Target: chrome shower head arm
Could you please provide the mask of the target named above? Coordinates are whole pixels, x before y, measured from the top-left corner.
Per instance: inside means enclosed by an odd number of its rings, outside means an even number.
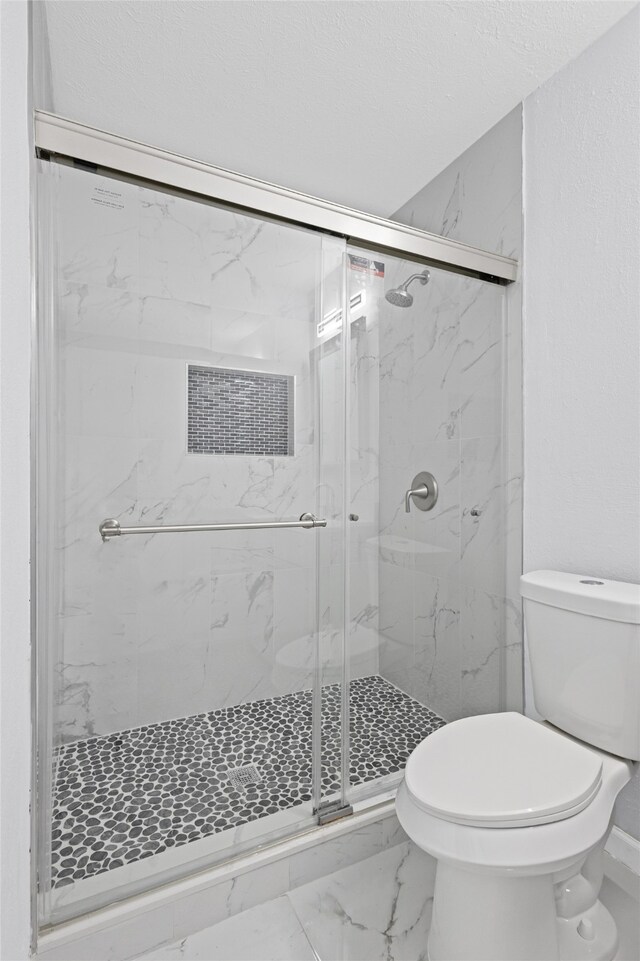
[[[415,280],[419,280],[422,285],[426,285],[430,279],[430,275],[429,271],[425,269],[424,271],[417,273],[413,274],[404,282],[400,285],[403,289],[407,289],[410,283]]]

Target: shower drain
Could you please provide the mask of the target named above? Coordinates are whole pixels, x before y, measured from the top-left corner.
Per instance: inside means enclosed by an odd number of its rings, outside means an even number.
[[[262,779],[258,769],[255,765],[251,764],[231,769],[226,772],[228,782],[237,790],[243,790],[249,785],[259,783]]]

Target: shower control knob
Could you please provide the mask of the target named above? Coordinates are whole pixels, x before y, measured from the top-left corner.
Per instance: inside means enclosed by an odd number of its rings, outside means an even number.
[[[359,521],[359,515],[352,512],[349,516],[350,521],[355,522]]]
[[[410,488],[406,491],[404,499],[406,513],[410,512],[412,503],[422,511],[428,511],[432,510],[438,499],[438,485],[434,476],[430,472],[422,471],[414,477]]]

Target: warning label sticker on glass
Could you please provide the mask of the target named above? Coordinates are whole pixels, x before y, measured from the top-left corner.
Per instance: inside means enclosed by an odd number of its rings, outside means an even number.
[[[360,272],[367,273],[379,277],[384,277],[385,266],[383,262],[374,261],[360,256],[349,254],[350,269]]]
[[[125,207],[123,194],[116,190],[111,190],[101,186],[95,186],[90,199],[93,204],[104,207],[121,210]]]

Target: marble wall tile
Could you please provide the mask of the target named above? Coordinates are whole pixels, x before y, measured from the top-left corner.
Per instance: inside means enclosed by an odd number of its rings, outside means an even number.
[[[216,678],[217,694],[226,705],[269,697],[273,691],[269,674],[272,663],[273,621],[273,571],[253,571],[247,574],[219,575],[212,578],[212,599],[210,621],[211,645],[203,668]]]
[[[522,710],[522,703],[520,697],[522,682],[522,613],[520,601],[488,593],[478,588],[468,586],[463,591],[460,625],[462,660],[462,701],[468,714],[486,713],[497,710]]]
[[[194,204],[183,198],[141,188],[140,208],[139,263],[138,283],[146,295],[206,304],[209,300],[210,264],[212,222],[208,208],[204,205]],[[229,221],[229,215],[226,211],[217,221],[217,226]]]
[[[114,350],[98,350],[70,344],[63,355],[65,388],[62,398],[62,414],[67,434],[107,437],[136,437],[145,436],[141,431],[137,409],[134,400],[134,388],[139,376],[140,357],[133,353],[124,353]],[[109,404],[104,402],[108,396]]]
[[[379,391],[381,454],[383,439],[393,437],[398,448],[409,449],[413,441],[411,409],[413,388],[414,324],[404,316],[408,311],[385,304],[380,314],[379,341]],[[399,262],[399,270],[390,274],[386,284],[390,287],[401,280],[403,263]],[[405,264],[409,273],[414,271]],[[397,273],[398,280],[392,280]]]
[[[206,673],[194,670],[194,663],[204,663],[212,642],[209,629],[211,602],[211,582],[204,574],[205,567],[188,569],[181,575],[177,573],[178,563],[167,565],[163,557],[151,568],[152,554],[142,568],[144,575],[137,601],[139,630],[138,659],[138,717],[166,718],[183,716],[182,706],[191,702],[193,711],[211,709],[205,689]],[[163,553],[157,537],[153,546],[155,555]]]
[[[86,347],[106,343],[109,338],[118,338],[121,343],[131,340],[132,344],[140,337],[144,302],[135,292],[115,287],[106,287],[94,283],[69,281],[60,283],[58,302],[58,323],[60,343],[77,343]]]
[[[211,322],[211,337],[210,346],[220,366],[235,366],[248,369],[259,369],[267,362],[274,373],[279,363],[276,359],[278,338],[277,324],[279,319],[277,315],[214,304],[209,310]]]
[[[407,487],[419,471],[426,470],[433,474],[438,484],[438,499],[433,509],[427,512],[421,511],[413,503],[410,514],[412,521],[412,538],[416,542],[415,555],[415,569],[441,577],[453,578],[456,574],[459,560],[461,528],[461,470],[460,445],[458,439],[436,442],[425,442],[412,448],[412,468],[407,481]]]
[[[475,585],[497,594],[504,595],[505,585],[505,552],[504,531],[505,525],[504,444],[501,436],[491,436],[463,440],[461,446],[461,531],[460,560],[461,578],[463,585]],[[477,516],[471,513],[478,510]]]
[[[64,168],[59,171],[57,186],[57,200],[59,208],[72,213],[60,219],[57,227],[59,271],[63,282],[88,284],[138,293],[140,213],[139,189],[134,185],[99,177],[83,171]]]
[[[281,859],[239,875],[177,901],[173,903],[174,938],[182,938],[284,894],[290,889],[289,868],[287,859]]]
[[[102,544],[96,528],[106,516],[135,524],[295,517],[322,504],[316,488],[317,445],[323,440],[334,516],[341,510],[339,421],[340,366],[334,358],[322,371],[324,439],[316,429],[315,314],[321,239],[317,234],[258,221],[192,201],[66,169],[60,172],[58,260],[60,265],[58,308],[61,415],[59,488],[64,507],[59,539],[60,573],[58,726],[61,739],[113,731],[310,686],[314,657],[316,532],[223,532],[216,540],[200,535],[136,537]],[[286,373],[296,377],[294,458],[192,456],[186,452],[186,368],[192,362]],[[377,463],[371,440],[372,420],[361,419],[369,439],[357,461],[359,500],[369,516],[376,510]],[[374,608],[359,600],[354,623],[374,623]],[[367,352],[360,351],[360,383],[367,384]],[[302,648],[293,660],[283,653],[291,641]],[[360,599],[366,580],[365,571],[355,582]],[[327,543],[337,558],[340,548],[329,537]]]
[[[523,632],[523,616],[521,599],[507,596],[504,600],[505,612],[505,656],[504,679],[504,705],[506,710],[522,712],[524,708],[524,655]]]
[[[493,712],[501,708],[501,683],[503,678],[505,634],[504,625],[504,598],[486,592],[476,587],[468,586],[463,589],[463,599],[460,621],[461,649],[461,697],[467,715]]]
[[[385,848],[390,848],[408,841],[409,839],[394,813],[391,817],[386,818],[383,823],[383,832]]]
[[[138,690],[138,631],[136,614],[128,615],[114,612],[110,614],[92,614],[68,615],[59,619],[59,631],[65,642],[64,655],[55,666],[54,687],[55,691],[54,714],[58,743],[99,734],[101,725],[113,726],[114,731],[136,725],[138,716],[137,700]]]
[[[388,818],[383,821],[377,821],[328,841],[323,842],[289,857],[290,887],[296,888],[375,855],[388,847],[386,826]]]
[[[504,390],[503,357],[506,348],[504,332],[504,312],[503,308],[504,292],[501,288],[469,279],[462,284],[460,311],[460,431],[462,439],[490,435],[503,436],[503,394]]]
[[[190,713],[195,705],[223,706],[227,697],[270,696],[290,683],[308,686],[311,642],[308,626],[309,603],[286,605],[286,582],[306,584],[315,564],[315,535],[295,532],[220,535],[220,542],[179,548],[159,538],[102,545],[94,532],[102,517],[153,521],[292,516],[320,506],[335,523],[321,545],[323,635],[329,675],[341,647],[342,604],[334,595],[341,572],[341,459],[340,355],[323,350],[317,378],[313,316],[320,238],[70,169],[60,176],[60,318],[65,404],[61,485],[66,499],[61,624],[85,614],[84,630],[99,639],[81,643],[66,626],[61,676],[73,677],[60,699],[66,736],[80,736],[90,723],[98,733],[158,719],[157,712]],[[349,528],[352,569],[351,664],[353,676],[380,668],[424,698],[433,669],[424,640],[434,633],[406,622],[431,595],[415,596],[417,575],[461,583],[516,602],[520,559],[521,475],[519,299],[510,288],[506,335],[499,289],[433,269],[429,286],[416,288],[411,311],[392,309],[382,292],[411,274],[416,266],[388,257],[384,280],[352,272],[352,286],[366,292],[365,319],[351,334],[351,507],[361,520]],[[296,378],[296,458],[204,458],[185,454],[185,369],[188,361],[292,373]],[[519,181],[513,172],[520,118],[513,114],[396,216],[440,233],[518,256],[520,239]],[[99,705],[100,677],[117,678],[117,658],[105,652],[112,609],[122,618],[120,645],[130,679],[98,716],[70,705]],[[403,493],[418,469],[431,469],[441,482],[440,502],[433,514],[404,513]],[[517,659],[518,618],[508,617],[506,647]],[[249,615],[250,577],[269,585]],[[91,664],[91,698],[82,693],[81,664]],[[293,671],[284,652],[292,641],[301,643]],[[320,444],[324,468],[316,486],[315,457]],[[479,498],[487,502],[478,522],[469,515]],[[492,454],[489,437],[505,438],[509,441]],[[404,579],[393,568],[405,568],[413,586],[408,597]],[[338,280],[340,258],[329,250],[324,263],[334,262]],[[453,698],[447,665],[440,682]],[[499,379],[508,370],[506,400]],[[318,395],[322,424],[313,416]],[[518,684],[516,667],[505,675]],[[501,500],[508,508],[498,524]],[[238,684],[233,671],[247,672]]]
[[[216,342],[218,319],[208,304],[172,298],[162,298],[144,294],[140,299],[141,309],[137,328],[129,333],[139,341],[147,341],[164,350],[170,345],[176,345],[180,350],[181,357],[187,349],[194,348],[221,353],[220,348]]]
[[[386,678],[448,720],[453,720],[460,715],[460,676],[461,654],[459,639],[460,600],[457,579],[440,578],[420,570],[413,570],[392,564],[380,564],[380,671]]]
[[[522,570],[523,516],[522,512],[523,494],[522,437],[517,437],[512,442],[510,432],[506,463],[505,492],[505,531],[504,535],[505,545],[505,593],[510,599],[519,601],[520,596],[519,585]]]
[[[354,678],[378,674],[379,662],[379,605],[378,566],[376,556],[370,555],[364,563],[352,562],[350,566],[350,625],[347,643],[350,676]]]
[[[460,686],[461,666],[465,663],[460,641],[461,597],[457,579],[438,578],[417,570],[414,575],[414,657],[415,697],[447,720],[453,720],[465,713],[466,705]]]
[[[315,630],[316,620],[315,593],[316,567],[281,569],[274,571],[273,649],[272,660],[269,671],[274,692],[283,693],[312,687],[317,645]]]
[[[483,249],[518,258],[521,254],[522,188],[522,108],[518,107],[512,111],[435,178],[393,214],[393,219]]]
[[[321,242],[319,235],[230,214],[231,221],[222,235],[212,236],[212,251],[208,261],[210,284],[208,299],[214,304],[259,312],[273,313],[308,303],[309,290],[315,290],[318,258]],[[272,273],[277,264],[277,277]]]
[[[380,603],[379,624],[380,646],[380,670],[382,675],[412,696],[415,696],[416,677],[414,671],[414,590],[412,569],[382,562],[380,566],[380,578],[379,591]]]
[[[409,317],[400,322],[411,326],[413,333],[413,365],[411,381],[411,440],[414,445],[451,440],[458,436],[460,415],[460,346],[461,329],[460,278],[434,269],[427,287],[418,289]],[[389,313],[386,318],[388,323],[398,322],[395,314]]]
[[[404,497],[414,475],[412,472],[411,447],[401,446],[397,448],[389,443],[387,451],[382,445],[381,449],[386,455],[385,460],[380,466],[379,534],[383,537],[397,537],[413,539],[413,516],[405,511]],[[412,558],[408,563],[413,564]]]
[[[522,707],[522,631],[518,584],[522,566],[522,380],[521,283],[505,289],[434,271],[428,288],[417,290],[412,310],[381,314],[381,342],[388,349],[381,353],[381,381],[387,379],[380,424],[380,525],[387,539],[381,551],[380,599],[391,594],[383,582],[394,563],[459,583],[459,713]],[[521,109],[512,112],[393,215],[393,219],[485,249],[520,258],[522,251]],[[430,441],[457,441],[458,513],[452,510],[450,534],[458,533],[454,561],[413,550],[414,561],[409,560],[411,541],[428,543],[427,533],[443,538],[439,527],[400,517],[397,489],[406,460],[399,452],[407,442],[403,426],[395,431],[394,424],[406,416],[404,384],[413,383],[411,444],[417,449],[420,469],[431,469],[440,482],[440,476],[426,461],[438,463]],[[406,638],[388,645],[380,667],[384,674],[393,661],[394,678],[409,677],[408,658],[417,656]],[[502,652],[502,675],[491,677],[497,644]],[[452,479],[441,462],[437,467],[448,489]],[[495,617],[488,615],[489,597],[495,599]],[[478,624],[473,623],[473,610],[485,611]],[[429,656],[425,653],[422,670],[430,672]],[[432,630],[435,622],[427,617],[422,626]],[[397,327],[395,332],[384,331],[385,323]],[[430,593],[422,594],[427,613]],[[480,669],[486,657],[490,666]],[[385,608],[381,599],[381,623]]]

